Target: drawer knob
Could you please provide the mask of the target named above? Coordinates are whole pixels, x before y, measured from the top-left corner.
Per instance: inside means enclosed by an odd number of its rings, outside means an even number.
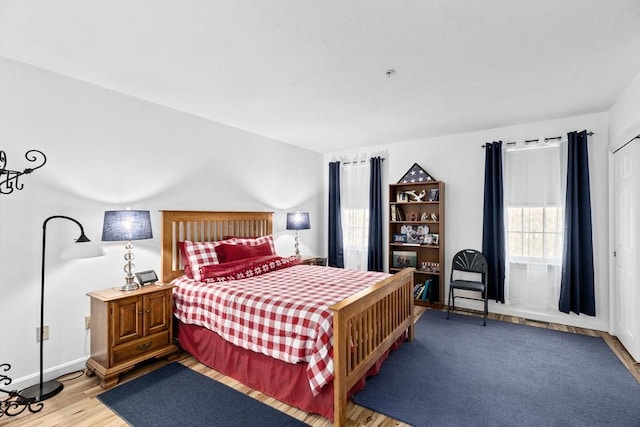
[[[137,351],[144,351],[148,349],[151,345],[151,343],[143,343],[145,344],[140,344],[135,347]]]

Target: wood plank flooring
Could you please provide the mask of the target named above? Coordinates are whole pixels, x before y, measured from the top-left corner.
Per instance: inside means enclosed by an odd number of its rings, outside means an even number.
[[[60,378],[65,384],[64,390],[56,396],[44,402],[44,409],[40,412],[33,414],[27,412],[12,418],[4,416],[0,419],[0,426],[24,427],[39,426],[55,427],[64,426],[120,427],[127,424],[98,400],[95,396],[103,391],[99,386],[98,377],[87,377],[83,371]],[[186,366],[194,370],[232,387],[266,404],[276,408],[312,426],[324,427],[333,425],[329,420],[318,415],[306,413],[246,387],[236,381],[213,370],[198,362],[190,355],[183,353],[178,360]],[[491,319],[523,324],[568,332],[602,337],[640,384],[640,364],[635,363],[628,353],[616,338],[602,332],[556,324],[539,323],[516,317],[493,314],[488,314]],[[406,424],[359,406],[350,401],[348,405],[348,426],[406,426]],[[125,382],[149,372],[166,364],[166,359],[145,364],[126,374],[119,383]],[[477,316],[481,314],[465,310],[460,310],[456,313]],[[416,315],[420,315],[426,310],[422,307],[416,307]]]

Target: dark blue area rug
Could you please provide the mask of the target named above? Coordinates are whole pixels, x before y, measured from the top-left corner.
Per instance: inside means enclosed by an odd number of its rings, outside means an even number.
[[[482,328],[482,319],[458,314],[446,320],[446,312],[427,310],[416,324],[414,341],[402,344],[398,350],[391,353],[379,374],[369,379],[364,389],[353,399],[357,404],[416,426],[640,426],[640,385],[601,338],[580,335],[498,321],[487,320],[487,326]]]
[[[97,396],[99,400],[108,406],[129,424],[136,427],[217,426],[305,426],[306,424],[210,378],[183,366],[179,363],[172,363],[141,377],[120,385]]]

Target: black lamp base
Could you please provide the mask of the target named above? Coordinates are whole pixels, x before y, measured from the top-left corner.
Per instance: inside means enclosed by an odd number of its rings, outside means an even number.
[[[61,382],[54,380],[43,383],[41,388],[39,383],[24,389],[19,392],[20,397],[25,400],[36,402],[46,400],[56,395],[61,392],[64,386]]]

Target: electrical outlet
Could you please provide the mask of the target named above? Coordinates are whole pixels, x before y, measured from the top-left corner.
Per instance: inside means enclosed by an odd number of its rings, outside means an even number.
[[[85,329],[88,330],[90,329],[91,323],[91,317],[90,315],[86,315],[85,318]]]
[[[49,325],[44,325],[43,329],[43,333],[42,335],[43,341],[45,341],[49,339]],[[36,330],[36,342],[40,342],[40,338],[41,336],[39,327],[37,327]]]

